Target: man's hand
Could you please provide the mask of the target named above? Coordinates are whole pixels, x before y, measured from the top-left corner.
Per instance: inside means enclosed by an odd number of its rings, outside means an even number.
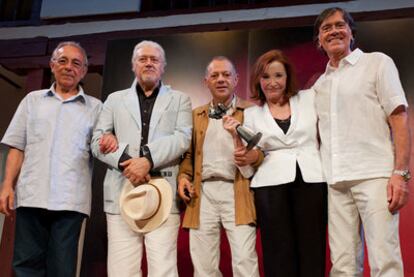
[[[258,150],[254,149],[252,149],[248,151],[247,150],[245,146],[240,146],[234,149],[234,160],[236,165],[240,167],[250,165],[254,163],[258,160],[259,156]]]
[[[127,178],[128,178],[131,183],[136,186],[141,184],[146,183],[150,180],[150,177],[149,172],[151,168],[151,165],[147,158],[143,157],[139,157],[137,158],[133,158],[125,161],[119,164],[124,168],[123,173],[123,175]]]
[[[388,118],[389,123],[391,127],[393,141],[394,143],[395,158],[394,167],[396,169],[404,169],[409,167],[410,162],[411,144],[410,133],[409,129],[407,108],[401,104],[394,110]],[[388,208],[391,213],[395,213],[407,203],[409,194],[408,185],[401,175],[393,174],[390,178],[387,187],[387,196],[389,204]]]
[[[106,154],[114,152],[118,149],[118,142],[116,137],[111,133],[107,133],[103,135],[102,135],[99,141],[100,152],[104,154]]]
[[[236,120],[236,119],[231,116],[226,115],[224,116],[223,117],[223,126],[225,130],[226,130],[231,133],[233,137],[236,136],[238,136],[236,128],[239,124],[240,126],[240,122]]]
[[[388,208],[391,213],[395,213],[396,212],[400,209],[407,203],[409,194],[408,183],[404,181],[403,177],[395,174],[393,174],[390,178],[387,187],[387,199],[389,203],[389,204]]]
[[[0,194],[0,213],[2,213],[6,215],[6,216],[10,216],[12,209],[13,211],[14,203],[14,193],[13,186],[10,184],[3,183],[3,185]]]
[[[196,196],[195,191],[191,182],[185,178],[181,178],[179,181],[178,186],[178,193],[180,197],[181,198],[187,203],[191,201],[191,199],[195,197]],[[187,194],[186,192],[187,190]]]

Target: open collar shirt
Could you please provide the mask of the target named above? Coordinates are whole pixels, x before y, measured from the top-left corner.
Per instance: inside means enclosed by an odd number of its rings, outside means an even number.
[[[146,96],[145,93],[139,84],[137,82],[136,89],[137,93],[139,102],[141,117],[142,128],[141,141],[141,146],[146,145],[148,142],[148,138],[150,121],[153,108],[157,97],[161,86],[161,81],[160,83],[154,90],[150,96]]]
[[[191,146],[185,154],[180,166],[180,172],[177,179],[186,178],[194,185],[196,195],[201,195],[202,187],[202,176],[204,156],[203,148],[206,138],[206,133],[210,120],[208,116],[209,103],[193,110],[193,129]],[[233,187],[234,187],[235,207],[235,221],[236,225],[247,224],[255,224],[256,220],[256,216],[253,198],[253,195],[250,189],[250,183],[249,179],[243,177],[240,171],[236,170]],[[182,225],[185,228],[199,228],[200,220],[200,212],[201,202],[200,197],[195,197],[187,207]],[[236,108],[232,116],[240,122],[243,122],[243,116],[244,110],[253,104],[240,98],[236,98]],[[263,155],[260,151],[258,161],[252,166],[256,168],[263,162]]]
[[[28,94],[19,105],[7,130],[1,142],[6,145],[16,148],[24,152],[24,159],[16,187],[17,206],[42,208],[50,210],[66,210],[75,211],[86,214],[90,214],[91,195],[92,158],[90,152],[90,142],[93,128],[102,106],[101,102],[96,98],[86,95],[80,85],[78,94],[64,101],[55,91],[53,84],[50,89],[34,91]]]
[[[399,106],[408,106],[399,77],[397,68],[391,58],[382,53],[377,52],[371,53],[365,53],[357,49],[340,61],[338,68],[333,68],[328,64],[325,72],[318,80],[313,87],[316,92],[316,108],[319,120],[318,124],[321,140],[321,151],[323,167],[329,184],[333,184],[337,182],[390,176],[394,165],[394,153],[390,129],[387,120],[389,115]]]
[[[236,167],[234,161],[234,145],[232,136],[223,126],[223,118],[217,119],[208,118],[209,121],[205,136],[203,147],[203,155],[202,178],[204,180],[214,178],[220,178],[233,181],[236,173]],[[236,110],[236,98],[234,95],[230,108],[226,111],[226,115],[232,115]],[[211,101],[210,106],[213,105]]]

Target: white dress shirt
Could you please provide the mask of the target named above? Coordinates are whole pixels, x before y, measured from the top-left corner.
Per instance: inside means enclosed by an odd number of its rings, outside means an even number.
[[[202,178],[204,180],[211,178],[221,178],[230,180],[234,180],[236,169],[234,161],[234,145],[232,136],[228,131],[223,128],[223,119],[215,119],[209,118],[207,129],[203,145],[203,155]],[[232,115],[235,109],[236,97],[233,97],[230,108],[226,112],[227,115]]]
[[[365,53],[357,49],[340,61],[338,68],[333,68],[328,64],[325,73],[321,76],[313,87],[316,92],[316,106],[319,122],[319,130],[321,138],[321,151],[324,170],[329,184],[333,184],[338,182],[381,177],[390,177],[394,162],[394,153],[390,129],[387,120],[389,115],[400,105],[407,106],[407,102],[402,88],[397,69],[392,59],[384,54],[376,52],[372,53]]]
[[[228,131],[224,129],[222,119],[212,119],[210,117],[203,146],[203,156],[202,179],[205,180],[211,178],[221,178],[230,180],[234,180],[236,168],[234,161],[234,145],[232,135]]]

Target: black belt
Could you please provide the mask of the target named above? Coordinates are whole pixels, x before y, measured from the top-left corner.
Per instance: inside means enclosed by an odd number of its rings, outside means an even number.
[[[150,171],[149,173],[151,177],[172,177],[172,172],[170,171]]]

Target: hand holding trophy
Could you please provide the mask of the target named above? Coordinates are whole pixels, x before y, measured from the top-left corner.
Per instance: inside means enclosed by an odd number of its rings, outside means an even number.
[[[235,129],[237,133],[247,144],[246,149],[247,151],[253,148],[260,140],[262,136],[262,135],[261,131],[255,134],[249,129],[241,125],[239,121],[238,123],[234,118],[229,117],[225,119],[231,126],[231,124],[235,125]],[[218,102],[217,106],[211,107],[209,111],[209,117],[215,119],[219,119],[224,118],[222,117],[226,115],[226,111],[229,109],[223,104]]]

